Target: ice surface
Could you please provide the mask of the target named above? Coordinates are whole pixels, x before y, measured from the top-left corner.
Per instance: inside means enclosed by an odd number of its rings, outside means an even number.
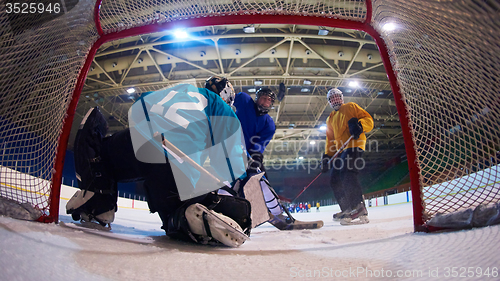
[[[333,214],[339,210],[337,206],[323,206],[318,213],[314,207],[312,212],[293,214],[299,220],[325,220],[325,227],[316,230],[280,231],[267,223],[253,230],[250,240],[238,248],[211,247],[180,242],[168,239],[160,228],[161,222],[156,214],[150,214],[146,208],[121,207],[112,226],[114,231],[136,237],[151,236],[155,240],[154,244],[144,245],[98,236],[53,224],[45,224],[0,217],[0,227],[2,280],[288,280],[339,279],[370,280],[391,274],[393,280],[426,280],[435,273],[442,279],[455,267],[458,274],[465,268],[467,274],[459,280],[480,280],[478,273],[489,268],[490,273],[500,264],[499,251],[500,226],[496,226],[444,233],[413,233],[412,207],[410,203],[368,208],[370,223],[365,225],[343,226],[331,219]],[[62,199],[60,221],[71,222],[71,216],[64,214],[66,200]],[[474,278],[467,277],[469,266],[474,270]]]

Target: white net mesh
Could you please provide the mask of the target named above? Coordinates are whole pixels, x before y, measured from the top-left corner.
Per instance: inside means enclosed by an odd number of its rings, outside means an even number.
[[[29,202],[44,212],[48,212],[51,183],[56,152],[65,114],[75,86],[77,77],[91,45],[97,37],[92,27],[93,17],[92,12],[94,3],[90,1],[67,1],[65,6],[59,7],[59,13],[49,12],[29,14],[1,11],[0,16],[0,34],[1,38],[0,59],[0,154],[1,160],[0,181],[0,196],[15,200],[21,203]],[[44,2],[45,8],[48,2]]]
[[[496,202],[500,201],[500,175],[497,168],[500,148],[500,111],[499,88],[500,38],[499,3],[492,1],[374,1],[374,26],[383,36],[387,44],[400,87],[407,104],[417,155],[426,216],[430,217],[439,212],[445,213],[476,206],[483,203]],[[395,30],[387,31],[384,27],[391,22]]]
[[[500,35],[499,4],[495,1],[424,1],[420,0],[336,1],[298,0],[272,1],[214,1],[141,1],[109,1],[101,3],[100,22],[104,35],[140,26],[200,18],[222,17],[228,15],[283,15],[310,16],[312,26],[317,18],[333,18],[362,22],[366,19],[367,3],[373,5],[373,25],[384,38],[409,116],[411,129],[417,155],[425,214],[428,218],[439,212],[446,212],[490,202],[498,202],[500,197],[499,176],[497,166],[500,148],[499,73]],[[77,77],[91,45],[98,37],[93,21],[94,1],[64,1],[64,14],[30,18],[25,15],[7,14],[4,9],[0,14],[0,32],[2,47],[0,51],[0,99],[1,179],[0,195],[21,202],[28,201],[42,209],[46,208],[58,140]],[[396,29],[387,32],[384,28],[387,23],[395,23]]]
[[[105,33],[123,30],[128,28],[156,23],[170,22],[172,21],[205,17],[215,17],[229,15],[251,15],[255,14],[288,15],[299,15],[318,16],[332,18],[339,18],[360,21],[364,20],[366,13],[366,6],[364,1],[353,1],[337,0],[317,1],[313,0],[259,1],[253,1],[245,0],[241,1],[219,0],[200,1],[196,0],[174,1],[170,0],[148,1],[104,1],[101,10],[101,25]]]

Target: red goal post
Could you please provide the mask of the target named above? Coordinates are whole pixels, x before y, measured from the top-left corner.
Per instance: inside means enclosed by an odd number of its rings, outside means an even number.
[[[498,157],[500,107],[498,99],[499,32],[498,5],[493,2],[464,3],[460,1],[448,1],[442,2],[417,0],[399,1],[394,0],[364,1],[330,0],[242,1],[215,0],[203,1],[135,1],[79,1],[73,6],[64,6],[65,13],[28,22],[19,15],[6,14],[3,10],[0,19],[5,48],[0,51],[0,86],[5,89],[0,95],[2,107],[0,114],[1,137],[4,144],[2,151],[7,158],[2,158],[0,195],[22,203],[28,201],[44,212],[41,221],[52,222],[58,220],[59,196],[65,154],[77,103],[94,56],[103,43],[122,38],[182,27],[193,27],[226,24],[300,24],[351,29],[365,31],[376,40],[395,98],[404,136],[411,179],[415,231],[427,230],[424,223],[435,215],[487,203],[498,202],[500,197],[499,174],[496,168]],[[382,28],[388,23],[394,23],[398,28],[389,32]],[[35,147],[32,142],[42,143]]]

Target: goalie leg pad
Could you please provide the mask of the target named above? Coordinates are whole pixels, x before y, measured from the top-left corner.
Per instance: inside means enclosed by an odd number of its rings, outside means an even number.
[[[204,201],[211,200],[214,204],[209,204],[205,202],[204,206],[205,205],[214,211],[222,214],[230,218],[236,222],[245,234],[249,236],[251,231],[252,225],[251,213],[252,211],[250,202],[244,198],[229,196],[210,194]]]
[[[212,238],[228,246],[235,247],[235,240],[224,243],[216,238],[200,230],[203,226],[199,223],[205,223],[202,217],[201,220],[193,218],[195,213],[200,213],[199,209],[206,209],[211,211],[207,214],[211,217],[215,215],[220,216],[228,217],[227,221],[238,224],[225,232],[234,232],[233,239],[238,236],[238,243],[243,242],[247,239],[251,229],[250,208],[250,204],[246,199],[228,196],[220,196],[214,193],[210,193],[202,198],[194,198],[198,200],[191,200],[175,210],[168,215],[164,212],[158,211],[160,217],[164,223],[163,229],[166,231],[166,235],[173,239],[175,239],[205,244],[209,243]],[[188,213],[187,208],[194,205],[199,205],[202,207],[196,207],[197,212],[193,212],[194,208],[193,206]],[[191,221],[189,224],[187,216],[191,216]],[[210,231],[211,228],[204,228]]]
[[[238,247],[244,243],[248,238],[243,232],[239,224],[229,217],[208,209],[204,206],[198,203],[191,205],[186,209],[185,215],[191,231],[195,234],[200,235],[203,239],[203,241],[210,241],[211,238],[227,246],[234,247]]]
[[[74,144],[75,160],[75,168],[79,186],[80,189],[103,193],[113,193],[114,179],[107,170],[103,157],[103,139],[106,134],[108,126],[105,118],[100,111],[98,106],[89,110],[82,122],[76,136]]]
[[[266,201],[266,205],[270,212],[275,216],[283,213],[283,210],[278,199],[270,189],[272,188],[264,181],[260,182],[265,201]]]
[[[263,190],[261,186],[261,180],[263,173],[251,176],[244,184],[243,188],[240,189],[240,191],[243,195],[245,199],[249,201],[251,205],[251,211],[252,229],[264,223],[270,219],[268,207],[264,199]]]

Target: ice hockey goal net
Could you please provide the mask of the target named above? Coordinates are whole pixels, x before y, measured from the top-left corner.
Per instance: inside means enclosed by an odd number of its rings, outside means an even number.
[[[57,221],[59,204],[59,192],[65,152],[78,99],[91,63],[98,47],[108,41],[182,26],[207,26],[221,24],[248,24],[271,23],[304,24],[355,29],[367,32],[377,41],[391,84],[402,124],[411,176],[416,230],[421,230],[426,221],[438,213],[445,213],[481,204],[500,201],[500,190],[498,164],[500,137],[499,71],[500,33],[499,4],[495,1],[368,0],[364,1],[331,0],[239,1],[219,0],[197,1],[140,0],[58,1],[53,0],[36,6],[38,13],[26,13],[16,12],[13,1],[4,1],[0,16],[1,47],[0,52],[0,151],[1,157],[0,184],[0,196],[22,203],[28,202],[43,212],[42,221]],[[393,31],[384,28],[391,23],[396,27]]]

